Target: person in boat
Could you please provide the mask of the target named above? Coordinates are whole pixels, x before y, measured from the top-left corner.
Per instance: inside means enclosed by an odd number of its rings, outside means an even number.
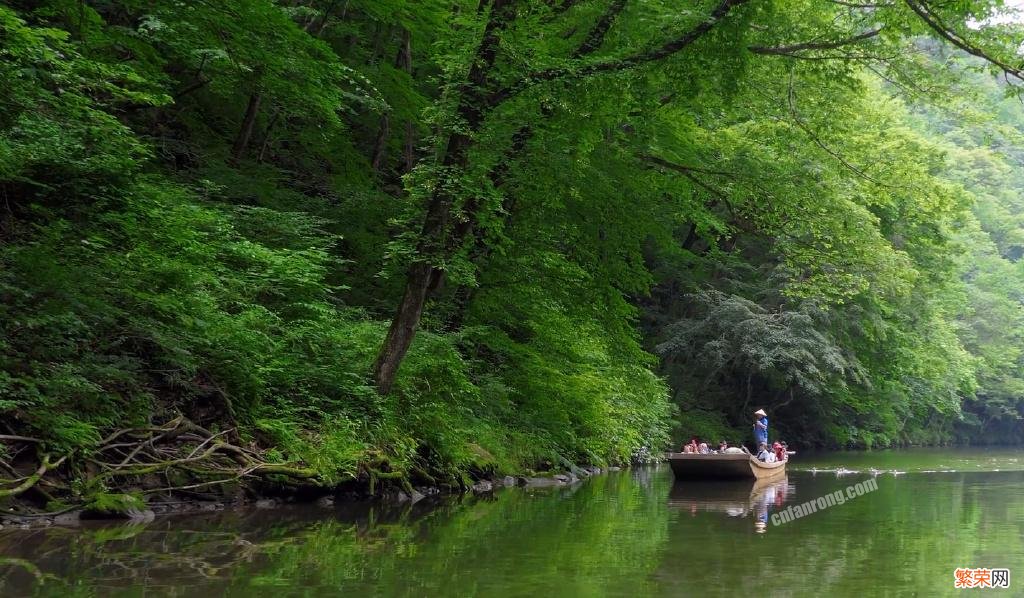
[[[694,452],[693,448],[691,444],[687,443],[682,448],[682,452],[687,454],[691,454]]]
[[[719,453],[723,453],[729,448],[728,445],[727,441],[723,440],[721,440],[719,444],[718,451]]]
[[[764,410],[759,408],[754,414],[755,416],[755,421],[753,426],[756,443],[759,447],[761,443],[768,444],[768,419]]]
[[[701,442],[699,446],[698,452],[701,454],[710,454],[711,452],[707,444],[703,442]]]
[[[777,461],[785,460],[786,456],[786,450],[783,444],[776,440],[772,445],[772,450],[775,456]]]
[[[768,462],[769,456],[774,457],[774,455],[768,451],[767,444],[764,442],[760,442],[758,446],[758,452],[756,456],[757,459],[762,462]]]

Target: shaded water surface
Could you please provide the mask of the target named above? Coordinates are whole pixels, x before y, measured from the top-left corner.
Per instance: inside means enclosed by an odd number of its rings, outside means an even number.
[[[548,490],[507,490],[490,497],[402,507],[352,506],[330,509],[309,506],[162,519],[145,525],[103,525],[35,530],[0,530],[0,596],[455,596],[478,595],[529,596],[699,596],[744,595],[777,596],[952,595],[955,567],[1010,568],[1012,588],[995,594],[1024,596],[1024,451],[908,451],[797,456],[786,478],[770,484],[736,483],[675,484],[667,466],[602,475],[573,487]],[[772,523],[783,510],[873,479],[877,489],[779,526]]]

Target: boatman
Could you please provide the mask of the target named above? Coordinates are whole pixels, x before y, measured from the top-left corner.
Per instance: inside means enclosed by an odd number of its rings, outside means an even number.
[[[765,412],[762,408],[754,412],[755,420],[753,427],[755,436],[755,446],[760,446],[761,442],[767,444],[768,440],[768,420]]]

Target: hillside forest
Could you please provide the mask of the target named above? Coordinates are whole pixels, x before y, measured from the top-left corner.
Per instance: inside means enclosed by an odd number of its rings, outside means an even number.
[[[1024,437],[1024,79],[1019,19],[1000,0],[12,0],[0,4],[0,501],[19,495],[52,507],[89,500],[100,510],[173,489],[205,492],[235,486],[465,486],[488,476],[644,460],[690,436],[749,442],[751,411],[767,409],[775,434],[797,447],[862,448],[915,445],[1020,443]]]

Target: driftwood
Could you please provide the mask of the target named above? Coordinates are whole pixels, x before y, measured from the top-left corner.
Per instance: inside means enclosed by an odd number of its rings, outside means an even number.
[[[14,487],[6,489],[0,488],[0,498],[15,496],[24,492],[31,488],[46,474],[49,469],[58,467],[65,461],[66,457],[61,457],[55,462],[51,463],[49,454],[44,454],[36,471],[32,474],[23,478],[12,480],[0,480],[0,484],[16,483],[20,481],[20,484]]]
[[[87,488],[100,493],[109,488],[139,488],[142,494],[169,493],[232,483],[271,479],[277,483],[296,486],[320,486],[317,471],[299,465],[269,462],[260,450],[227,442],[234,429],[214,433],[180,415],[162,425],[117,430],[86,451],[81,449],[56,458],[44,451],[45,442],[40,439],[24,436],[0,435],[0,442],[8,445],[35,446],[38,462],[31,474],[20,473],[15,464],[0,459],[0,466],[15,477],[0,479],[0,498],[14,497],[36,488],[44,497],[53,498],[38,485],[45,483],[52,487],[66,489],[59,474],[63,465],[63,473],[83,478]],[[167,481],[166,485],[152,484],[153,474],[160,474]],[[142,483],[143,476],[149,476],[148,483]],[[49,475],[57,479],[43,481]],[[89,499],[82,495],[71,499]],[[177,483],[171,483],[172,475]]]

